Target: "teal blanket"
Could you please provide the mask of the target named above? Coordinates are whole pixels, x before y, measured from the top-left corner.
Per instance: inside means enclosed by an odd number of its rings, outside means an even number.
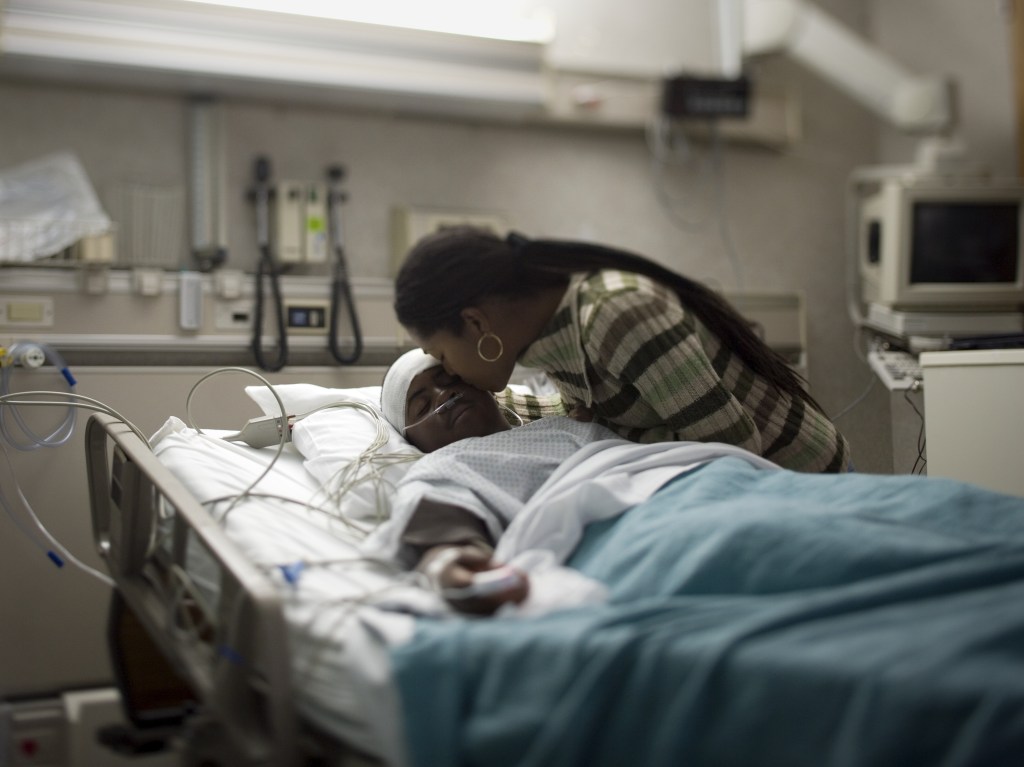
[[[420,620],[414,639],[391,653],[413,765],[546,765],[591,767],[633,765],[773,765],[788,766],[1024,765],[1024,501],[951,481],[915,477],[829,476],[758,470],[727,457],[680,478],[618,518],[591,526],[569,564],[609,586],[611,602],[530,619]]]

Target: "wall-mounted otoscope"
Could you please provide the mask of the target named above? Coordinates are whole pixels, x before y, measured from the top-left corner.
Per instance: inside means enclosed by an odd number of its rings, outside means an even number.
[[[354,303],[346,259],[343,232],[340,211],[341,206],[347,199],[347,194],[340,188],[345,172],[343,166],[333,165],[327,168],[328,184],[327,200],[328,210],[328,220],[333,256],[333,273],[329,333],[329,351],[339,364],[354,364],[362,355],[363,341],[357,311]],[[352,333],[352,350],[347,353],[342,352],[339,345],[338,326],[342,308],[344,303]]]
[[[288,355],[286,322],[284,304],[280,284],[280,277],[270,243],[270,163],[266,157],[260,156],[255,159],[254,169],[255,183],[250,196],[255,206],[257,243],[259,250],[259,257],[255,280],[255,306],[251,347],[257,363],[261,369],[272,372],[282,369],[287,362]],[[264,283],[269,281],[275,310],[278,341],[276,358],[271,362],[264,357],[262,341],[262,330],[264,315]]]

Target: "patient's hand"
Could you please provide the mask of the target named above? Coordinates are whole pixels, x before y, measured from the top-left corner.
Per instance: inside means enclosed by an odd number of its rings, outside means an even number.
[[[506,602],[519,603],[525,600],[529,592],[529,580],[525,573],[493,561],[489,553],[473,546],[438,547],[428,552],[420,566],[438,590],[453,607],[461,612],[483,615],[491,615]]]

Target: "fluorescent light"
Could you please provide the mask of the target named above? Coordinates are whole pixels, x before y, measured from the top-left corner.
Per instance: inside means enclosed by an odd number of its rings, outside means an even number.
[[[311,17],[317,3],[290,0],[288,12],[272,10],[269,0],[222,0],[200,4],[199,0],[0,0],[0,69],[86,78],[90,70],[138,75],[153,83],[173,79],[195,91],[323,96],[333,101],[432,111],[521,113],[542,110],[546,96],[543,72],[544,45],[538,42],[402,27],[337,18]],[[450,11],[467,6],[464,0],[435,0],[423,4],[435,15],[437,3],[448,2]],[[356,4],[341,1],[318,5],[336,13]]]
[[[199,4],[225,6],[270,12],[307,16],[497,39],[545,43],[554,37],[554,24],[550,13],[537,9],[527,12],[524,2],[485,0],[321,0],[187,0]]]

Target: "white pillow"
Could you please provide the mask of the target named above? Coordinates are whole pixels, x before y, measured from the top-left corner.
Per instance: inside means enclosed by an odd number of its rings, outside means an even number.
[[[379,410],[381,386],[341,389],[333,389],[311,384],[286,384],[274,386],[274,390],[282,400],[289,415],[302,415],[324,405],[342,401],[359,401],[370,405]],[[267,415],[280,416],[280,408],[270,389],[262,385],[247,386],[245,392],[260,408]]]
[[[389,499],[394,486],[422,453],[410,444],[384,418],[380,410],[380,386],[345,389],[331,389],[310,384],[287,384],[274,387],[289,415],[301,416],[325,405],[346,403],[350,406],[331,407],[295,421],[292,431],[292,442],[303,457],[305,468],[316,478],[327,493],[336,493],[342,481],[349,487],[339,499],[339,509],[347,517],[360,520],[376,520],[390,511]],[[249,386],[245,391],[267,415],[280,415],[280,408],[271,391],[266,386]],[[385,442],[375,453],[376,457],[368,463],[352,465],[380,434],[382,429]]]

